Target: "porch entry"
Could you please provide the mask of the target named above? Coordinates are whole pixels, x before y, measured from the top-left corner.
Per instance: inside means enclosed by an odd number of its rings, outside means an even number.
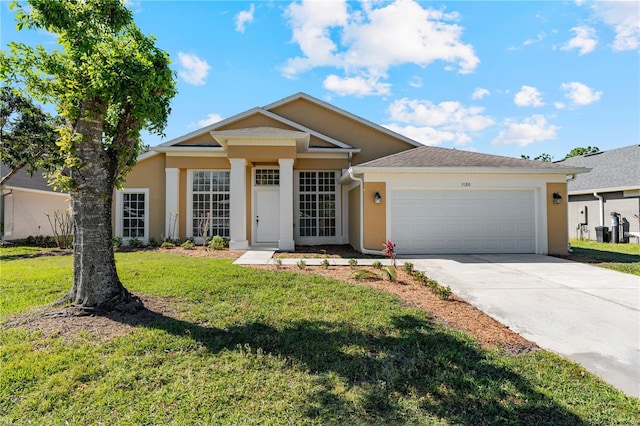
[[[254,203],[253,233],[254,237],[254,243],[260,244],[269,243],[278,243],[280,236],[280,200],[279,169],[275,168],[256,168],[254,171],[253,199]]]

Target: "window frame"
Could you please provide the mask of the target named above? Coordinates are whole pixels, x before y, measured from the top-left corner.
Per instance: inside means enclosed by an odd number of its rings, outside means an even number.
[[[193,238],[197,244],[203,244],[203,240],[198,235],[194,235],[193,222],[194,218],[193,199],[194,194],[193,185],[194,172],[218,172],[227,173],[229,180],[229,191],[218,191],[214,192],[210,190],[208,194],[227,194],[229,198],[228,203],[228,210],[229,214],[228,218],[229,222],[228,231],[229,235],[228,235],[222,237],[229,238],[230,234],[230,227],[231,209],[230,203],[231,185],[230,181],[231,169],[187,169],[187,191],[186,204],[187,216],[185,226],[186,224],[186,238]],[[199,191],[194,191],[197,193],[202,193]],[[211,227],[208,231],[211,232]]]
[[[340,172],[335,170],[294,170],[294,240],[296,244],[305,245],[334,244],[342,244],[342,228],[341,224],[342,200],[341,186],[339,181],[340,176]],[[330,236],[301,236],[300,233],[300,197],[301,193],[308,193],[310,192],[300,190],[301,179],[300,174],[309,172],[316,173],[316,179],[319,173],[332,173],[334,176],[334,191],[330,192],[318,191],[319,182],[316,180],[316,188],[314,192],[315,195],[332,193],[334,197],[334,214],[333,219],[335,220],[334,235]],[[316,229],[320,230],[319,221],[316,225]],[[316,210],[319,201],[316,197]]]
[[[124,189],[116,191],[116,205],[115,236],[122,238],[123,242],[128,243],[131,239],[136,238],[140,240],[145,244],[148,244],[149,236],[149,213],[150,205],[149,188],[124,188]],[[124,194],[144,194],[144,235],[135,237],[124,237]]]

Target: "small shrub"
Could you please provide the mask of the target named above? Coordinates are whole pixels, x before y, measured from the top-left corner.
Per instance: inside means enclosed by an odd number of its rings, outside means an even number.
[[[414,270],[414,264],[410,262],[406,262],[404,263],[404,267],[405,271],[409,274],[412,274]]]
[[[438,282],[436,280],[432,279],[427,279],[426,284],[430,289],[436,292],[437,292],[438,287],[440,286]]]
[[[452,293],[450,286],[444,286],[438,285],[437,288],[436,293],[439,298],[443,300],[448,300]]]
[[[383,253],[385,255],[391,259],[394,269],[396,266],[396,245],[391,240],[387,240],[383,245],[384,246]]]
[[[302,259],[298,261],[297,264],[296,264],[299,269],[304,269],[306,266],[306,262]]]
[[[349,258],[348,264],[349,262],[349,266],[353,268],[353,267],[357,266],[358,262],[357,259],[353,258],[351,258],[350,260]]]
[[[326,269],[330,266],[330,264],[327,258],[324,258],[322,262],[322,266],[325,270]]]
[[[226,242],[224,237],[217,235],[212,237],[211,238],[208,244],[209,249],[216,250],[222,250],[226,247],[228,246],[228,239]]]
[[[372,267],[376,269],[381,269],[382,267],[382,263],[379,261],[375,261],[372,263]]]
[[[279,268],[282,267],[283,262],[281,258],[276,258],[275,260],[274,258],[274,263],[278,269]]]
[[[381,269],[380,272],[384,279],[385,279],[391,282],[395,282],[397,278],[397,275],[395,267],[388,266]]]
[[[194,250],[195,248],[195,244],[191,239],[187,239],[184,243],[181,244],[181,247],[188,250]]]
[[[148,244],[149,247],[153,248],[157,248],[159,245],[158,241],[153,237],[149,237]]]
[[[112,243],[114,248],[119,248],[123,246],[123,240],[121,237],[117,236],[112,239]]]
[[[413,271],[412,274],[413,278],[417,281],[422,285],[426,285],[428,279],[426,275],[423,273],[419,271]]]
[[[128,244],[129,247],[134,248],[140,248],[144,246],[144,244],[141,240],[136,237],[129,239]]]
[[[351,272],[350,277],[355,279],[357,281],[367,280],[368,279],[375,280],[379,279],[379,277],[377,273],[368,269],[358,269]]]
[[[170,241],[164,241],[161,245],[160,247],[164,249],[171,249],[176,247],[176,245],[174,242]]]

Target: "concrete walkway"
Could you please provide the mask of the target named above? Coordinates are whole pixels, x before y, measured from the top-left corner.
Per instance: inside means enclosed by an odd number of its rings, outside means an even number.
[[[548,256],[530,255],[452,255],[448,256],[403,256],[414,263],[416,269],[452,288],[453,292],[473,305],[538,345],[573,360],[611,384],[630,395],[640,398],[640,277]]]

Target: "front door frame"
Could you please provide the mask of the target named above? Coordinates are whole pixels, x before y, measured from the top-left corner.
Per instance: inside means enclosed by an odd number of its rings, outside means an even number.
[[[281,208],[280,203],[280,185],[256,185],[256,169],[266,169],[279,170],[278,166],[272,165],[274,166],[256,166],[252,167],[251,180],[252,178],[251,189],[251,245],[272,245],[276,247],[278,246],[280,231],[280,215],[278,214],[274,219],[273,226],[277,226],[279,230],[278,234],[273,241],[258,241],[258,224],[257,219],[258,211],[257,194],[260,192],[271,192],[277,194],[276,198],[279,210]]]

